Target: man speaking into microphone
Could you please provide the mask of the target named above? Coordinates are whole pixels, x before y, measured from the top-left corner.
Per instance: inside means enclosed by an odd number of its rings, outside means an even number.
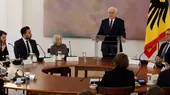
[[[109,18],[107,18],[103,20],[102,20],[99,31],[97,35],[99,35],[106,36],[103,42],[102,41],[102,45],[101,49],[103,57],[110,58],[116,57],[115,56],[117,53],[117,37],[120,37],[120,49],[119,49],[121,53],[123,51],[121,42],[125,42],[127,40],[125,39],[126,37],[125,29],[124,20],[121,19],[115,16],[117,16],[117,9],[114,7],[110,7],[108,10],[108,14]]]

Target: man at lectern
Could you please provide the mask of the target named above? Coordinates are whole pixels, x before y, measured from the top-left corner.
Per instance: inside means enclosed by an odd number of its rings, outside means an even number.
[[[121,42],[125,42],[126,41],[125,37],[126,38],[125,28],[124,24],[124,20],[121,19],[116,17],[117,13],[117,9],[113,7],[110,7],[108,10],[108,14],[109,18],[107,18],[103,20],[102,20],[99,31],[97,35],[101,35],[106,36],[103,42],[102,41],[102,45],[101,49],[103,57],[111,57],[111,58],[115,57],[115,56],[117,53],[117,37],[121,38],[120,39],[120,49],[119,49],[121,53],[123,51]]]

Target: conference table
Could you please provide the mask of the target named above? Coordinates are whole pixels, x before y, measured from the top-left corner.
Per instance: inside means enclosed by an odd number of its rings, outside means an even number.
[[[25,65],[21,68],[25,71],[23,72],[29,72],[36,75],[36,79],[25,84],[20,85],[16,85],[13,81],[5,83],[4,88],[11,89],[21,90],[25,90],[29,92],[53,93],[62,94],[70,94],[70,95],[79,93],[86,90],[90,90],[95,91],[89,88],[90,75],[89,77],[88,75],[88,71],[106,71],[111,70],[115,67],[112,60],[110,59],[104,59],[100,58],[88,57],[85,59],[81,57],[80,57],[78,62],[71,62],[63,61],[49,62],[35,63],[27,65]],[[138,77],[140,79],[145,79],[147,82],[147,73],[157,74],[162,70],[159,68],[147,68],[147,66],[146,64],[136,65],[132,65],[130,64],[128,68],[128,69],[133,71],[137,78]],[[60,76],[56,76],[48,73],[56,69],[66,68],[69,67],[74,67],[75,69],[75,77]],[[136,87],[134,92],[141,93],[143,93],[147,91],[148,87],[147,85],[143,85],[139,87]],[[78,71],[80,70],[84,70],[85,72],[85,77],[88,77],[83,79],[83,77],[78,77]]]

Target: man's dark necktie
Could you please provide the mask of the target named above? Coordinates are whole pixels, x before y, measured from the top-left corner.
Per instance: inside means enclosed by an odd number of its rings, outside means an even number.
[[[111,31],[113,22],[113,20],[111,20],[109,27],[110,27],[110,31]]]
[[[26,43],[27,47],[27,52],[29,56],[30,50],[29,44],[27,39]]]
[[[161,54],[162,59],[164,56],[165,56],[167,48],[168,48],[169,44],[170,43],[167,43],[164,48]]]

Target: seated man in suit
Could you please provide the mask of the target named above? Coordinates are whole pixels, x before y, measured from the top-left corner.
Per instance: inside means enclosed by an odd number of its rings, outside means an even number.
[[[125,41],[126,36],[125,29],[124,20],[121,19],[115,16],[117,16],[117,9],[113,7],[110,7],[108,10],[108,12],[109,18],[107,18],[103,20],[102,20],[99,31],[97,34],[98,35],[100,35],[107,36],[102,43],[102,45],[101,49],[103,57],[111,57],[111,58],[115,57],[115,56],[117,53],[117,38],[115,37],[119,36],[120,38],[120,52],[123,52],[122,46],[121,42],[125,42],[126,40]]]
[[[164,57],[166,53],[166,52],[170,52],[170,29],[167,29],[166,33],[166,37],[164,38],[166,38],[166,42],[163,43],[160,48],[157,55],[156,59],[159,60],[163,61]]]
[[[66,45],[62,43],[62,36],[60,35],[54,35],[53,40],[54,40],[54,44],[51,46],[50,51],[51,56],[52,55],[56,55],[57,56],[58,55],[58,51],[60,51],[63,56],[64,54],[66,58],[68,55],[68,50]]]
[[[170,52],[167,52],[165,55],[164,60],[165,58],[164,62],[165,60],[165,64],[166,70],[162,71],[159,75],[157,82],[157,85],[160,87],[170,87]]]
[[[14,49],[15,57],[18,58],[27,59],[27,57],[31,54],[36,55],[34,56],[39,57],[39,53],[36,42],[35,40],[31,39],[32,35],[30,28],[27,26],[26,26],[22,28],[20,32],[21,32],[22,38],[16,41],[15,40]]]
[[[127,68],[129,64],[128,56],[127,55],[123,53],[119,53],[119,54],[115,56],[114,60],[115,68],[112,70],[105,73],[103,77],[101,82],[100,82],[98,86],[111,87],[123,87],[132,86],[132,93],[134,90],[135,86],[135,82],[134,75],[133,71],[128,70]]]

